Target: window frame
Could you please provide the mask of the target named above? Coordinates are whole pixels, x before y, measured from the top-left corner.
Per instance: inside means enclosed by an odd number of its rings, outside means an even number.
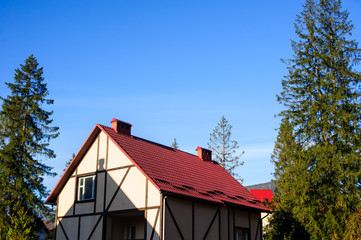
[[[250,240],[250,229],[248,228],[240,227],[236,227],[235,225],[234,230],[234,239],[236,240],[236,231],[239,230],[245,231],[247,236],[246,235],[247,239],[248,240]]]
[[[128,225],[128,232],[127,236],[128,234],[128,239],[131,240],[135,240],[136,238],[136,225],[134,224],[130,225]],[[132,229],[134,229],[134,238],[132,238],[131,233],[132,233]]]
[[[81,202],[94,201],[95,199],[96,178],[96,174],[91,174],[87,175],[78,176],[77,181],[76,198],[76,202]],[[92,194],[91,198],[84,199],[85,191],[84,193],[85,185],[86,180],[84,179],[92,177]],[[83,189],[82,197],[81,199],[80,193],[81,189]],[[80,184],[82,179],[83,181],[82,187]]]

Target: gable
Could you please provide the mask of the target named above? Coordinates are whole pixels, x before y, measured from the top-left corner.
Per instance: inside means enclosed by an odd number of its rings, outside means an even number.
[[[104,132],[100,131],[94,138],[88,148],[80,159],[77,165],[64,185],[58,196],[58,217],[68,216],[76,214],[86,214],[107,211],[117,211],[125,209],[141,209],[150,206],[160,206],[160,195],[159,191],[119,148],[114,144]],[[85,176],[91,176],[95,175],[95,197],[94,201],[79,201],[78,198],[78,179]]]

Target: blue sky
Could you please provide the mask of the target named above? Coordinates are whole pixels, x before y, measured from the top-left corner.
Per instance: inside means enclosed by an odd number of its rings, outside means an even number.
[[[277,134],[279,119],[274,117],[282,108],[276,101],[275,95],[281,91],[281,80],[286,73],[286,67],[279,59],[292,57],[290,39],[295,39],[293,24],[297,14],[301,11],[302,0],[253,1],[217,0],[199,1],[179,0],[163,1],[157,0],[137,1],[9,1],[1,0],[0,8],[0,96],[5,96],[9,93],[3,82],[12,82],[14,71],[32,52],[43,67],[51,98],[55,100],[53,117],[55,126],[59,126],[61,135],[50,143],[58,157],[45,162],[61,175],[65,161],[78,151],[96,123],[110,125],[110,120],[114,117],[133,124],[132,134],[169,146],[176,137],[181,149],[194,154],[197,146],[207,146],[208,136],[223,114],[233,126],[232,133],[233,139],[238,141],[241,150],[246,151],[242,158],[245,163],[238,171],[246,185],[269,181],[272,177],[273,166],[270,162],[270,157]],[[350,11],[350,18],[354,24],[353,39],[361,41],[361,0],[343,0],[343,6]],[[51,190],[59,179],[59,175],[54,178],[46,178],[45,184]]]

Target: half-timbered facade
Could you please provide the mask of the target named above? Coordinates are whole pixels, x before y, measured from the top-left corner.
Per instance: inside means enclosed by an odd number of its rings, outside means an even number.
[[[197,156],[143,139],[131,135],[131,124],[112,119],[112,128],[97,124],[84,144],[65,172],[48,198],[47,203],[57,204],[56,221],[56,239],[145,239],[149,240],[206,239],[261,239],[262,227],[260,213],[268,210],[259,201],[221,167],[215,162],[211,160],[211,151],[203,148],[197,147]]]

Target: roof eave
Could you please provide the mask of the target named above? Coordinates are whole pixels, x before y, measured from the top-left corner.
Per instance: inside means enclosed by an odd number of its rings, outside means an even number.
[[[214,205],[217,206],[230,206],[238,209],[247,210],[254,212],[270,212],[270,210],[266,210],[266,208],[264,205],[264,209],[261,209],[261,207],[251,207],[240,204],[230,203],[232,202],[219,201],[221,202],[216,201],[212,201],[204,199],[198,198],[180,194],[162,190],[160,191],[163,195],[164,196],[168,196],[182,199],[187,200],[201,202]]]

